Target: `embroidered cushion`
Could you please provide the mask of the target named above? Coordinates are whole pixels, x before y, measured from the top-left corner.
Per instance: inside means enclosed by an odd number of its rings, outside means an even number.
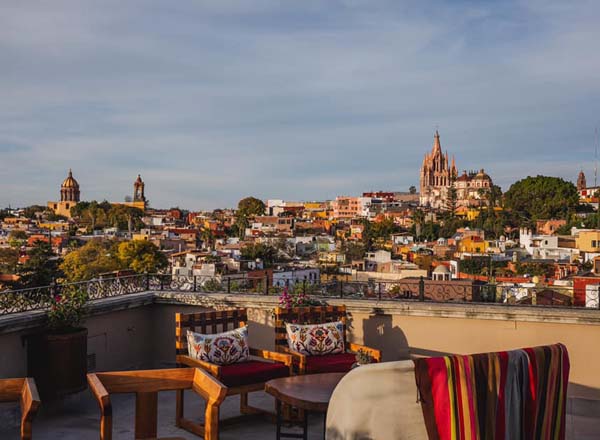
[[[289,348],[302,354],[307,355],[321,355],[341,353],[345,352],[343,336],[343,323],[340,321],[336,322],[310,325],[286,324],[286,328]]]
[[[247,325],[234,330],[216,334],[200,334],[187,330],[188,349],[188,353],[190,357],[200,360],[220,365],[225,365],[247,361],[249,357],[248,334]]]

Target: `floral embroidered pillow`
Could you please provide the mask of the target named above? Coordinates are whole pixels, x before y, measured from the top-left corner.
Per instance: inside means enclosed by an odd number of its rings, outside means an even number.
[[[338,322],[310,325],[286,324],[288,344],[290,349],[305,355],[321,355],[343,353],[345,352],[344,340],[343,323],[339,320]]]
[[[220,365],[226,365],[246,361],[249,357],[248,334],[247,325],[234,330],[216,334],[200,334],[187,330],[188,352],[189,356],[196,359]]]

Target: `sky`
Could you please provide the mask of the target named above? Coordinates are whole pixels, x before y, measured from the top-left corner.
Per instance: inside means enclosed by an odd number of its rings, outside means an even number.
[[[59,188],[70,167],[80,184],[82,200],[122,201],[133,193],[133,182],[139,172],[146,183],[146,194],[153,208],[179,207],[193,210],[233,207],[244,196],[293,200],[319,200],[377,190],[401,191],[418,184],[420,166],[425,153],[431,149],[436,128],[440,131],[442,148],[455,155],[458,169],[483,169],[505,190],[522,176],[544,174],[575,180],[582,167],[593,184],[595,128],[600,126],[600,1],[424,1],[328,0],[276,1],[267,0],[161,1],[42,1],[2,0],[0,8],[0,206],[24,206],[59,199]]]

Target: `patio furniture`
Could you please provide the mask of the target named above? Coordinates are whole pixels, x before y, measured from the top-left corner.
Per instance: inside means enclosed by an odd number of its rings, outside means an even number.
[[[281,352],[291,354],[294,358],[294,362],[299,374],[307,374],[341,372],[349,372],[355,361],[355,355],[360,349],[370,354],[374,362],[381,362],[381,351],[362,345],[348,342],[346,333],[347,321],[346,306],[310,306],[306,307],[283,308],[279,307],[275,308],[275,339],[276,349]],[[343,325],[343,337],[346,353],[311,356],[302,354],[289,348],[286,327],[286,323],[305,324],[320,324],[341,321]]]
[[[332,393],[339,382],[344,377],[345,373],[327,373],[325,374],[318,374],[298,376],[269,380],[265,385],[265,391],[276,398],[277,410],[277,416],[276,439],[287,438],[300,438],[298,434],[286,432],[282,432],[282,427],[284,416],[282,406],[287,405],[302,410],[302,426],[303,432],[301,437],[305,440],[308,438],[308,412],[326,413]]]
[[[32,423],[40,404],[40,400],[35,382],[33,378],[16,378],[12,379],[0,379],[0,402],[20,402],[21,415],[20,438],[23,440],[30,440],[32,437]]]
[[[136,393],[135,430],[135,439],[156,439],[157,433],[157,417],[158,391],[191,389],[206,400],[205,421],[205,427],[199,435],[203,435],[205,440],[218,440],[219,435],[218,430],[219,408],[227,392],[227,388],[210,375],[199,369],[191,368],[176,368],[171,369],[128,371],[93,373],[87,375],[88,384],[98,403],[101,411],[100,432],[100,440],[112,440],[112,407],[110,399],[110,394],[123,393]],[[162,440],[175,440],[180,438],[172,438]]]
[[[204,334],[212,334],[242,327],[247,323],[247,309],[235,309],[229,310],[192,313],[176,313],[176,361],[178,365],[203,369],[217,379],[227,387],[227,396],[240,395],[240,412],[244,415],[253,415],[260,414],[274,418],[274,414],[248,404],[248,393],[264,390],[265,382],[275,378],[286,377],[292,374],[293,360],[291,355],[252,348],[248,349],[251,357],[248,361],[239,362],[227,365],[219,365],[193,358],[188,353],[187,330]],[[177,392],[177,400],[176,421],[177,425],[193,433],[201,432],[201,426],[189,420],[184,417],[184,400],[183,389]]]

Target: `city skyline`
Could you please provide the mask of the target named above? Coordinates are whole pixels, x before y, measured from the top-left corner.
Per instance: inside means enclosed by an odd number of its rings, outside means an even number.
[[[200,209],[233,206],[244,196],[309,200],[373,190],[406,190],[419,182],[419,165],[438,127],[444,148],[454,152],[461,168],[485,168],[505,191],[510,183],[530,174],[555,175],[574,182],[581,167],[593,179],[594,130],[600,119],[600,86],[594,74],[600,67],[593,43],[600,35],[596,22],[600,6],[591,2],[568,5],[557,2],[506,2],[483,5],[466,2],[456,8],[437,1],[399,7],[390,3],[335,2],[282,5],[266,2],[207,2],[200,5],[174,5],[164,2],[143,8],[141,3],[91,5],[61,2],[33,7],[4,3],[0,8],[0,55],[12,61],[0,77],[0,91],[10,105],[0,108],[0,206],[42,203],[57,198],[57,189],[70,167],[81,184],[83,200],[122,200],[130,191],[132,181],[140,172],[148,184],[147,194],[152,206]]]

